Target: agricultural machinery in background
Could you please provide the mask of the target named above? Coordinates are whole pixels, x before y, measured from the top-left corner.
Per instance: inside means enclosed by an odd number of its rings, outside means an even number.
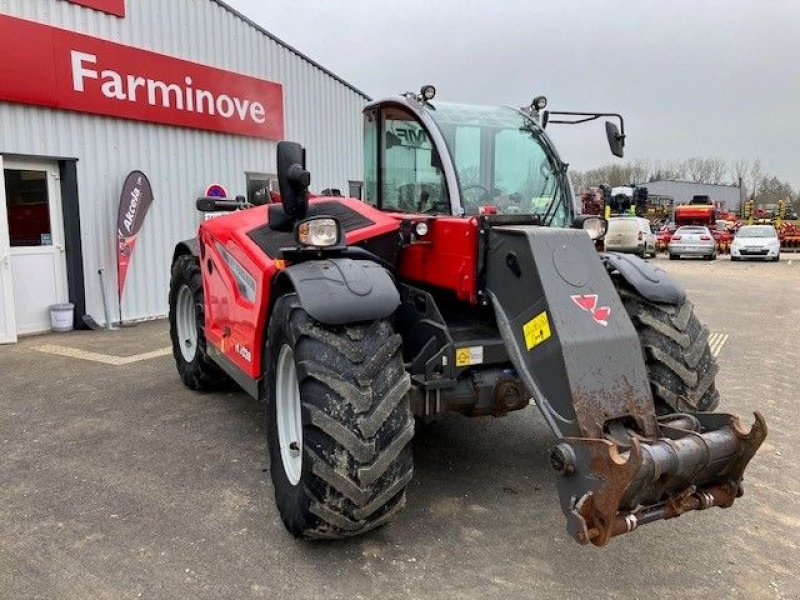
[[[756,206],[754,199],[749,199],[743,205],[742,224],[766,224],[773,225],[776,229],[782,250],[793,251],[800,249],[800,223],[796,214],[788,215],[794,220],[786,220],[787,214],[787,202],[781,199],[775,205]]]
[[[276,503],[285,527],[296,537],[335,539],[360,534],[385,524],[403,507],[413,471],[411,447],[415,420],[455,413],[467,416],[502,415],[528,407],[532,397],[557,439],[549,453],[569,534],[580,543],[600,546],[643,525],[697,510],[731,506],[741,494],[743,473],[767,434],[760,414],[748,431],[734,415],[717,412],[716,363],[708,344],[709,330],[698,320],[684,290],[663,271],[634,256],[597,252],[592,242],[603,237],[606,223],[600,216],[581,215],[562,160],[544,129],[548,124],[575,123],[610,115],[621,124],[605,123],[611,152],[622,157],[625,135],[619,114],[547,112],[543,96],[521,110],[438,102],[432,85],[420,90],[368,104],[365,109],[365,199],[310,196],[304,149],[294,143],[280,142],[277,163],[281,203],[246,208],[214,199],[198,199],[198,209],[233,211],[201,224],[196,238],[177,245],[173,258],[170,291],[170,330],[176,367],[184,383],[192,389],[216,389],[234,382],[265,405],[270,468]]]

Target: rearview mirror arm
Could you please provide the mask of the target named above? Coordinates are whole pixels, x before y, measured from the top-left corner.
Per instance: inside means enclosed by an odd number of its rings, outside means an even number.
[[[542,127],[544,128],[549,124],[565,124],[572,125],[579,124],[595,120],[604,117],[609,117],[618,119],[620,126],[620,136],[624,138],[625,134],[624,127],[624,120],[620,113],[593,113],[565,111],[545,111],[542,120]],[[553,115],[571,117],[584,117],[578,118],[562,120],[562,119],[555,120],[550,118]]]

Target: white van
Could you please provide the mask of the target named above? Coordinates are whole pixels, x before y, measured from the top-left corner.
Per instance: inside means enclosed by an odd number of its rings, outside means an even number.
[[[610,218],[608,222],[608,228],[605,238],[605,250],[619,252],[634,253],[644,258],[656,255],[656,235],[652,233],[649,221],[640,217],[624,216]]]

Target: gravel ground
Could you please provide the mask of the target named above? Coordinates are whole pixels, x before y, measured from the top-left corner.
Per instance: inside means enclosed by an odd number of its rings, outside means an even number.
[[[725,409],[746,416],[754,410],[763,410],[770,428],[769,438],[748,471],[746,494],[731,510],[713,510],[650,525],[601,549],[579,546],[566,536],[546,452],[555,440],[534,408],[499,419],[446,418],[421,430],[414,441],[416,469],[406,509],[393,524],[365,537],[338,543],[304,543],[288,537],[272,504],[261,412],[244,394],[198,394],[182,388],[169,355],[118,366],[41,353],[37,348],[53,344],[124,357],[168,347],[165,322],[150,322],[119,331],[29,338],[12,347],[0,347],[0,540],[0,597],[7,598],[640,598],[800,598],[800,432],[796,402],[800,364],[797,335],[800,316],[800,254],[775,264],[656,260],[687,287],[700,315],[713,332],[730,336],[721,352],[718,382]]]

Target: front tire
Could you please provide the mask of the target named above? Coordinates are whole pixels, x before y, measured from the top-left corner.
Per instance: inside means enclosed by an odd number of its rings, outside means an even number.
[[[687,299],[679,306],[659,304],[650,301],[615,277],[615,283],[626,310],[632,320],[640,339],[657,413],[661,415],[676,412],[687,412],[712,411],[717,408],[720,398],[714,382],[718,366],[708,344],[709,331],[707,327],[701,324],[694,312],[692,303]]]
[[[267,375],[265,381],[266,407],[270,469],[278,511],[287,530],[296,537],[315,539],[337,539],[360,534],[385,524],[401,510],[405,503],[405,489],[413,475],[413,462],[410,444],[415,429],[406,394],[410,387],[410,379],[403,367],[400,338],[387,320],[341,326],[326,326],[312,319],[301,306],[295,293],[278,298],[272,313],[265,356]]]
[[[194,390],[213,390],[228,385],[231,381],[224,373],[210,358],[207,353],[207,344],[204,332],[204,301],[201,270],[197,258],[190,255],[182,255],[175,260],[172,267],[169,298],[169,318],[172,347],[177,369],[184,384]]]

